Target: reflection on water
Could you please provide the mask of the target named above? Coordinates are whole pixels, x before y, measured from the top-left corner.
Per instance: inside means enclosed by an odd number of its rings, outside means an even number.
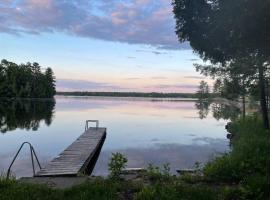
[[[203,119],[207,117],[209,113],[210,108],[212,113],[212,114],[215,119],[220,120],[220,119],[231,120],[237,119],[240,115],[241,113],[241,109],[238,107],[220,101],[218,102],[214,102],[202,100],[197,100],[195,104],[195,105],[198,110],[198,114],[200,119]]]
[[[210,101],[209,101],[200,100],[196,101],[195,105],[198,110],[198,114],[200,119],[202,119],[206,118],[209,112]]]
[[[36,131],[40,125],[40,121],[44,120],[45,124],[49,126],[52,122],[53,112],[55,105],[55,100],[49,100],[46,101],[42,100],[37,100],[33,101],[29,100],[14,100],[2,99],[0,105],[0,129],[1,133],[6,133],[17,129],[17,128]]]
[[[198,161],[203,163],[217,155],[230,149],[228,146],[229,142],[226,138],[226,131],[224,127],[227,121],[222,119],[223,115],[228,119],[227,114],[221,114],[216,110],[225,111],[229,108],[217,107],[222,109],[220,110],[213,104],[197,106],[196,101],[186,101],[182,100],[172,101],[149,100],[133,98],[111,98],[93,97],[89,98],[85,97],[57,97],[55,106],[46,101],[40,104],[34,101],[25,103],[19,102],[1,103],[1,130],[7,133],[12,131],[12,134],[4,134],[0,135],[0,171],[6,170],[10,162],[20,144],[25,141],[31,142],[35,148],[42,165],[49,161],[56,156],[74,141],[83,132],[85,119],[96,119],[100,120],[101,126],[107,127],[107,137],[94,170],[94,175],[106,175],[108,160],[112,152],[123,152],[128,158],[128,167],[144,167],[151,163],[158,165],[170,162],[172,170],[181,168],[192,167],[195,162]],[[18,176],[31,176],[31,164],[28,149],[21,153],[20,160],[16,161],[13,169]],[[197,110],[197,108],[202,109],[202,112]],[[207,106],[208,112],[204,111]],[[5,112],[5,108],[9,108]],[[215,116],[219,121],[214,118]]]
[[[170,163],[171,172],[175,174],[177,169],[184,168],[192,168],[196,162],[204,163],[218,155],[222,154],[227,148],[227,143],[222,139],[207,139],[201,138],[197,140],[197,143],[200,139],[204,144],[200,144],[196,143],[187,145],[183,144],[158,144],[153,147],[134,148],[120,149],[115,149],[115,151],[120,152],[127,156],[128,160],[128,166],[134,168],[147,167],[150,163],[154,163],[155,165],[162,166],[163,164]],[[99,175],[106,176],[108,173],[107,167],[112,151],[108,150],[104,150],[100,156],[97,164],[95,168],[94,174]]]
[[[223,119],[229,120],[228,119],[232,121],[238,118],[241,114],[242,113],[239,107],[232,106],[227,104],[217,103],[213,103],[212,106],[213,113],[213,117],[218,120]]]

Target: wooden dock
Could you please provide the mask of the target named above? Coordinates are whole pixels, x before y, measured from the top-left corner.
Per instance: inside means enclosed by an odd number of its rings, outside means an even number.
[[[95,164],[99,153],[105,140],[106,136],[106,128],[99,128],[97,123],[97,127],[93,128],[88,128],[88,123],[87,123],[85,132],[75,141],[57,157],[52,160],[48,165],[43,168],[35,174],[35,177],[52,177],[77,176],[81,174],[89,173],[93,168]]]

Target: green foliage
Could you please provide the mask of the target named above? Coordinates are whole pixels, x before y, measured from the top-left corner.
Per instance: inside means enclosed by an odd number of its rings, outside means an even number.
[[[204,81],[201,81],[199,87],[199,89],[196,94],[198,98],[203,100],[204,99],[208,99],[210,96],[209,92],[210,94],[208,83]]]
[[[242,188],[235,187],[231,186],[224,186],[220,191],[218,195],[218,199],[227,200],[247,200],[247,197],[246,199],[243,191]]]
[[[110,173],[110,176],[112,179],[119,180],[120,178],[121,171],[126,167],[128,161],[126,157],[122,154],[118,152],[116,153],[112,153],[112,156],[108,165]]]
[[[173,0],[174,13],[176,21],[176,33],[180,42],[184,42],[188,41],[195,52],[199,54],[204,61],[209,61],[215,66],[204,66],[199,71],[206,75],[215,76],[223,76],[223,93],[232,98],[236,98],[241,95],[244,102],[244,97],[255,81],[259,87],[263,122],[265,129],[269,129],[269,123],[265,88],[267,76],[269,72],[270,39],[269,35],[270,25],[270,19],[269,15],[270,1],[258,0],[259,1],[250,0]],[[248,60],[247,63],[242,61]],[[228,75],[226,78],[223,74]],[[243,117],[245,116],[243,111]]]
[[[247,200],[248,199],[260,200],[269,199],[270,197],[270,190],[269,192],[270,184],[270,178],[269,173],[267,176],[263,176],[258,174],[259,175],[254,175],[246,178],[243,182],[244,187],[243,188],[243,193]]]
[[[198,0],[174,0],[173,3],[176,22],[176,33],[180,42],[189,41],[194,50],[203,58],[215,62],[222,62],[229,61],[234,58],[246,54],[269,55],[270,38],[268,33],[270,29],[270,20],[269,16],[270,2],[262,0],[257,1],[251,0]]]
[[[48,187],[38,185],[22,184],[17,183],[19,182],[12,181],[14,182],[4,180],[0,181],[0,199],[3,200],[11,200],[9,199],[16,200],[34,200],[38,199],[47,200],[53,199],[51,200],[64,199],[63,191],[59,191],[47,188]]]
[[[162,168],[161,168],[157,166],[152,165],[154,164],[149,164],[146,171],[146,178],[150,180],[152,182],[169,181],[171,177],[170,172],[170,165],[171,164],[167,163],[163,165]]]
[[[241,120],[234,123],[230,130],[234,136],[232,142],[232,152],[229,153],[217,158],[205,166],[204,171],[205,176],[210,182],[232,184],[240,185],[242,189],[242,195],[247,199],[268,199],[265,197],[270,197],[270,193],[268,189],[270,184],[269,180],[270,174],[270,130],[264,130],[261,125],[262,121],[255,117],[249,117],[244,121]]]
[[[51,68],[47,68],[44,73],[41,70],[41,66],[37,63],[28,63],[19,65],[15,63],[6,60],[2,60],[0,64],[0,97],[17,98],[51,98],[56,94],[55,87],[55,78],[53,72]]]
[[[118,183],[114,181],[107,180],[101,179],[97,179],[94,181],[89,181],[85,183],[66,190],[64,192],[64,198],[62,199],[79,200],[86,200],[90,199],[97,200],[119,200],[118,191],[120,191],[123,186]]]
[[[59,200],[63,199],[68,200],[86,200],[90,199],[97,200],[118,200],[118,192],[122,186],[115,182],[108,181],[103,179],[98,179],[94,181],[89,181],[83,184],[67,189],[63,190],[55,189],[51,189],[45,186],[41,185],[27,184],[23,183],[23,184],[13,181],[0,180],[0,199],[3,200],[38,200],[36,199],[43,200]]]
[[[178,184],[180,183],[166,184],[159,183],[154,185],[145,187],[136,195],[135,199],[138,200],[191,200],[212,200],[217,199],[217,194],[212,190],[208,187],[201,185],[197,187],[196,186],[186,185]]]

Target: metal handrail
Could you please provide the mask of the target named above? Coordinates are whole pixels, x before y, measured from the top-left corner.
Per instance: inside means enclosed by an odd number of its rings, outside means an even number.
[[[96,124],[96,130],[99,126],[99,121],[97,120],[86,120],[85,129],[86,132],[89,128],[89,122],[97,123]]]
[[[7,173],[7,177],[5,178],[9,179],[11,168],[15,161],[18,155],[25,144],[28,144],[30,149],[31,155],[32,166],[33,172],[33,176],[35,176],[35,165],[33,156],[33,154],[37,162],[40,169],[40,170],[42,169],[40,163],[33,147],[31,144],[32,143],[27,142],[23,142],[16,154],[13,159],[9,167]]]

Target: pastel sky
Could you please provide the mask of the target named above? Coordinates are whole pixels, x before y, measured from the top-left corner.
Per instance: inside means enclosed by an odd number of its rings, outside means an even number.
[[[29,62],[37,62],[44,67],[50,67],[54,70],[57,80],[57,91],[130,91],[153,92],[193,92],[197,90],[198,83],[203,79],[194,69],[193,64],[203,62],[192,51],[187,43],[180,44],[177,40],[174,30],[175,23],[170,0],[0,0],[0,59],[7,59],[16,63]]]

